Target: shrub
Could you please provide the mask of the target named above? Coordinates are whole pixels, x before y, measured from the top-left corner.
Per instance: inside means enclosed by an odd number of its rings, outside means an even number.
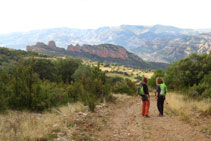
[[[84,65],[80,65],[76,70],[72,76],[72,78],[76,81],[80,81],[82,79],[83,75],[88,76],[92,73],[92,70],[90,66]]]
[[[132,92],[128,94],[131,95],[132,95],[136,94],[137,90],[137,88],[135,84],[135,83],[128,79],[126,79],[126,82],[131,91]]]
[[[38,74],[39,74],[40,79],[42,80],[46,79],[52,81],[56,81],[57,77],[56,78],[57,71],[55,65],[51,60],[43,59],[37,59],[36,58],[35,63],[33,67],[34,72]]]
[[[85,98],[84,94],[85,96],[85,91],[81,83],[80,82],[76,82],[72,84],[71,84],[68,89],[68,98],[69,98],[71,102],[76,102],[80,100],[82,101],[86,101],[84,100]]]
[[[59,78],[60,76],[62,80],[65,84],[66,82],[70,84],[73,80],[72,76],[79,66],[80,66],[81,62],[80,60],[76,59],[69,58],[67,59],[57,59],[56,63],[57,73],[58,73],[57,75]]]
[[[7,104],[5,98],[2,96],[0,96],[0,106],[1,104],[0,108],[0,112],[4,112],[7,108]]]
[[[94,111],[95,107],[96,104],[103,101],[104,99],[107,100],[111,99],[111,93],[110,86],[106,81],[106,77],[104,72],[103,72],[99,69],[99,65],[96,67],[83,66],[81,65],[75,72],[73,75],[74,81],[69,87],[68,94],[69,98],[72,102],[81,101],[86,105],[88,105],[91,111]]]
[[[114,77],[108,77],[107,76],[106,81],[112,85],[116,84],[115,83],[124,81],[125,80],[121,77],[116,76]]]
[[[122,81],[118,82],[114,85],[113,86],[112,91],[115,93],[124,93],[130,95],[135,95],[136,93],[137,88],[136,87],[134,83],[130,80],[128,79],[124,80],[126,81]]]
[[[90,111],[94,112],[96,107],[96,101],[94,97],[89,96],[88,99],[88,106],[90,110]]]
[[[9,74],[7,70],[0,70],[0,112],[5,111],[8,107],[7,102],[6,100],[8,95],[7,90],[8,92],[8,86],[10,78]]]
[[[207,98],[211,97],[211,86],[210,88],[211,80],[211,71],[208,73],[210,74],[204,75],[204,77],[198,85],[195,84],[194,86],[190,88],[190,96],[193,96],[194,93],[196,95],[199,96],[206,98]]]
[[[10,70],[3,69],[4,71],[0,70],[0,112],[7,108],[19,110],[25,109],[33,111],[38,111],[40,112],[55,106],[59,106],[68,102],[75,102],[80,101],[89,106],[90,110],[94,111],[96,104],[105,100],[112,100],[111,90],[111,86],[106,79],[105,73],[100,70],[99,65],[96,67],[91,67],[82,65],[80,60],[74,59],[58,59],[57,61],[53,62],[46,60],[30,58],[29,60],[22,60]],[[135,89],[133,83],[128,81],[124,83],[129,86],[130,89]]]
[[[174,63],[170,66],[167,68],[166,73],[164,79],[168,87],[168,89],[171,89],[183,91],[189,91],[189,96],[211,97],[210,91],[211,77],[211,54],[205,54],[199,55],[193,54],[193,55]]]

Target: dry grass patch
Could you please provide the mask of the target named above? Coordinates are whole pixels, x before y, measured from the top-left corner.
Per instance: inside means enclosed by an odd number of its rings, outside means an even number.
[[[211,99],[207,99],[199,100],[191,99],[179,94],[171,92],[170,94],[169,92],[166,98],[166,102],[168,102],[168,104],[166,104],[166,112],[167,114],[171,114],[178,115],[182,121],[183,121],[194,126],[198,126],[201,130],[201,132],[205,133],[209,136],[211,136],[211,111],[210,113],[211,105]]]
[[[166,98],[167,103],[168,101],[168,106],[166,106],[177,113],[175,114],[180,114],[182,113],[191,115],[192,114],[198,113],[205,114],[209,115],[209,113],[211,106],[211,100],[209,99],[199,100],[195,100],[184,97],[186,96],[181,95],[171,92],[170,94],[169,92]]]
[[[8,111],[8,113],[3,115],[0,115],[0,140],[8,141],[9,140],[50,140],[54,138],[61,137],[65,135],[71,135],[72,130],[68,129],[67,124],[73,120],[74,120],[74,113],[78,111],[82,111],[87,110],[87,107],[85,107],[80,103],[75,103],[77,104],[72,104],[68,106],[61,107],[58,109],[53,109],[52,112],[47,112],[42,114],[36,113],[31,113],[23,111],[24,112],[16,111]]]

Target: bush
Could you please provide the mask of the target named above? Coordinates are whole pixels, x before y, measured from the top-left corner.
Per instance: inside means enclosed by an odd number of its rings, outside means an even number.
[[[104,99],[107,100],[111,99],[111,90],[110,85],[106,82],[106,78],[105,73],[100,70],[98,64],[98,67],[92,67],[80,65],[73,75],[74,81],[69,87],[68,94],[69,98],[72,102],[81,101],[86,105],[88,105],[91,111],[94,111],[95,107],[96,104],[103,101]]]
[[[7,94],[10,77],[9,74],[7,70],[0,70],[0,112],[1,112],[5,111],[8,107],[8,105],[6,100],[8,96],[8,92]]]
[[[48,80],[52,81],[56,81],[57,77],[56,76],[57,72],[55,64],[50,60],[44,59],[37,59],[36,58],[35,63],[33,67],[34,72],[38,74],[39,74],[40,79],[43,80],[47,79]]]
[[[90,110],[90,111],[94,112],[96,107],[96,102],[95,98],[91,97],[88,97],[88,106]]]
[[[30,58],[29,60],[23,60],[19,62],[9,70],[0,70],[0,112],[8,108],[11,109],[21,110],[25,109],[27,110],[41,112],[49,108],[65,104],[68,102],[75,102],[80,101],[89,107],[91,111],[94,111],[96,104],[105,100],[110,101],[114,100],[111,94],[111,85],[106,78],[105,73],[100,70],[99,65],[96,67],[91,67],[82,65],[80,60],[74,59],[59,59],[55,61],[46,60]],[[135,85],[129,80],[124,81],[131,94],[135,90]],[[113,84],[120,80],[111,80]]]
[[[170,66],[167,68],[166,73],[164,79],[169,89],[184,91],[189,91],[189,96],[193,97],[195,96],[206,97],[211,97],[211,92],[210,88],[211,80],[211,54],[205,54],[199,55],[193,54],[193,55],[174,63]]]
[[[129,95],[135,95],[137,91],[137,87],[136,87],[135,83],[128,79],[126,79],[126,82],[132,93],[129,93]]]
[[[135,84],[135,82],[134,84],[131,80],[127,79],[126,80],[117,82],[113,85],[112,91],[115,93],[124,93],[130,95],[135,95],[137,90],[137,88]]]
[[[76,70],[72,76],[72,78],[76,81],[80,81],[81,80],[83,76],[89,76],[92,72],[92,68],[90,66],[84,65],[80,65]]]
[[[81,83],[80,82],[76,82],[74,83],[73,84],[69,86],[68,91],[68,98],[69,98],[71,102],[76,102],[80,100],[81,101],[85,102],[84,98],[85,100],[85,94],[86,96],[85,91]]]
[[[4,112],[7,108],[7,104],[5,98],[2,96],[0,96],[0,106],[1,104],[0,108],[0,112]]]
[[[20,62],[12,68],[10,72],[5,69],[0,71],[0,99],[1,107],[0,111],[1,111],[7,108],[20,110],[25,109],[33,111],[42,111],[46,109],[50,108],[54,106],[58,106],[66,103],[69,101],[65,84],[63,83],[57,83],[51,82],[55,80],[51,78],[55,76],[50,75],[46,72],[47,73],[42,73],[45,71],[40,71],[42,75],[42,76],[36,73],[35,70],[37,61],[33,58],[29,59],[30,60]],[[40,76],[43,78],[48,78],[45,76],[49,76],[49,81],[45,80],[40,80]],[[49,68],[48,67],[44,65],[40,65],[40,70],[45,70],[41,67],[47,68]]]
[[[204,77],[198,85],[195,84],[194,86],[190,88],[190,96],[193,96],[194,93],[196,95],[199,96],[206,98],[207,98],[211,97],[211,86],[210,88],[211,80],[211,71],[208,73],[210,74],[204,75]]]
[[[57,76],[61,78],[64,83],[69,83],[69,84],[73,81],[73,77],[72,76],[80,65],[81,65],[81,61],[77,59],[67,58],[69,59],[57,59],[56,64],[57,72]]]

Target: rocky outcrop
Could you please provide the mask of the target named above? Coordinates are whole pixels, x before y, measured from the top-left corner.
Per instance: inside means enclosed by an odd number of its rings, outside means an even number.
[[[56,45],[54,41],[50,41],[47,45],[41,42],[36,43],[36,45],[31,46],[27,46],[26,50],[29,51],[34,51],[39,53],[57,56],[68,56],[87,60],[103,62],[110,64],[111,63],[115,63],[119,65],[123,65],[129,67],[138,68],[140,68],[145,69],[143,68],[151,69],[166,68],[167,64],[155,64],[143,61],[141,58],[129,52],[124,48],[120,46],[110,44],[90,45],[85,44],[85,45],[80,46],[79,44],[73,45],[69,45],[67,49],[56,47]]]
[[[77,45],[75,46],[71,44],[72,45],[69,45],[67,49],[68,51],[79,52],[85,52],[91,54],[96,55],[103,58],[115,58],[124,59],[124,60],[128,59],[128,53],[126,49],[122,47],[118,46],[116,46],[109,44],[93,45],[94,46],[88,45],[82,45],[84,46]]]
[[[54,41],[49,41],[48,46],[54,48],[56,47],[56,45]]]
[[[65,49],[63,48],[57,47],[54,41],[49,41],[48,45],[42,42],[38,42],[34,45],[30,46],[27,46],[26,49],[28,51],[32,51],[44,54],[59,56],[65,56]]]

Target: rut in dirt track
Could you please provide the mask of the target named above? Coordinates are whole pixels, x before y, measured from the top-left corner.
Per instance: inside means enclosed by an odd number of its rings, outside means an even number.
[[[141,101],[139,97],[134,97],[126,102],[122,103],[120,107],[115,109],[113,111],[105,129],[99,132],[96,140],[113,141],[135,141],[148,140],[165,141],[163,140],[170,141],[199,141],[197,140],[203,141],[207,141],[211,139],[207,137],[197,129],[193,128],[192,126],[181,121],[179,119],[177,116],[164,115],[163,117],[158,117],[158,113],[156,105],[156,100],[152,97],[151,100],[149,118],[145,118],[141,116]]]

